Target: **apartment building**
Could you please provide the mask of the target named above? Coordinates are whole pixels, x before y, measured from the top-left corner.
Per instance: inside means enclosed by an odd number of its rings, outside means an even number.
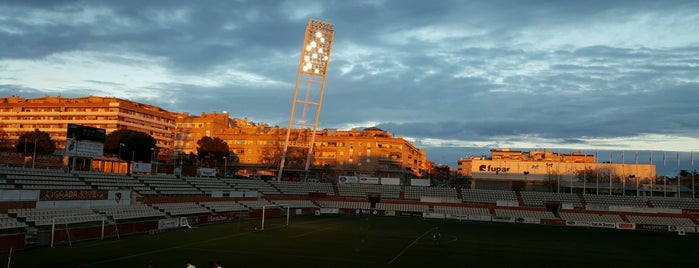
[[[12,96],[0,98],[0,128],[9,139],[16,141],[21,134],[36,129],[49,133],[59,149],[64,149],[66,145],[67,126],[69,123],[105,129],[107,133],[120,129],[127,129],[147,133],[155,138],[160,149],[159,158],[162,160],[170,158],[175,159],[182,154],[196,153],[197,141],[206,136],[213,138],[217,137],[227,142],[232,153],[229,159],[231,164],[243,168],[260,168],[272,173],[278,166],[286,133],[286,129],[248,121],[247,119],[230,119],[228,113],[202,113],[198,115],[170,112],[159,107],[117,98],[92,96],[80,98],[47,97],[37,98],[24,98]],[[332,169],[336,172],[392,176],[400,175],[423,176],[427,166],[425,151],[415,147],[412,143],[400,137],[395,137],[390,132],[375,128],[361,130],[334,130],[330,129],[318,130],[316,134],[310,166]],[[305,139],[311,136],[310,129],[294,129],[291,133],[291,140]],[[287,158],[296,156],[290,154]]]
[[[409,174],[420,176],[424,175],[427,165],[425,151],[415,147],[413,143],[406,140],[401,137],[394,137],[390,132],[375,128],[343,130],[326,129],[317,131],[315,138],[311,162],[311,167],[324,167],[343,173],[350,173],[354,172],[362,174],[385,175]],[[282,151],[286,133],[286,129],[261,123],[250,122],[246,119],[228,119],[227,114],[202,114],[198,116],[194,116],[183,114],[178,120],[177,127],[178,131],[175,151],[183,153],[196,152],[196,141],[204,136],[217,137],[226,142],[231,150],[233,160],[230,164],[242,168],[253,168],[273,170],[278,166]],[[305,139],[311,136],[310,129],[293,129],[289,140]],[[287,160],[295,156],[288,154]]]
[[[107,133],[120,129],[126,129],[143,132],[149,134],[155,138],[161,154],[166,155],[171,154],[174,146],[176,114],[155,106],[112,97],[101,97],[91,96],[79,98],[66,98],[58,96],[49,96],[38,98],[24,98],[16,96],[0,98],[0,128],[9,140],[17,140],[22,133],[34,131],[34,129],[49,133],[56,143],[57,149],[64,149],[66,145],[67,123],[76,124],[105,129]]]

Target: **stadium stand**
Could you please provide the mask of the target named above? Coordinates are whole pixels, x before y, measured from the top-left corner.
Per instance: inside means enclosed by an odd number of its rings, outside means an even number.
[[[243,179],[225,178],[220,179],[228,184],[236,190],[255,190],[263,194],[268,195],[277,195],[281,193],[271,185],[263,180],[253,179]]]
[[[318,208],[318,206],[311,201],[309,200],[274,200],[272,203],[276,205],[286,204],[287,205],[291,208]]]
[[[231,212],[244,211],[248,211],[250,210],[243,205],[233,201],[216,201],[214,202],[204,202],[200,203],[200,204],[216,213]]]
[[[584,194],[583,197],[587,204],[610,205],[626,206],[639,207],[647,207],[647,202],[643,198],[634,196],[629,196],[607,195],[598,195]]]
[[[539,192],[526,191],[522,191],[520,194],[522,198],[524,206],[533,206],[544,207],[546,202],[568,203],[572,204],[575,208],[582,208],[583,206],[582,202],[577,194],[565,193]]]
[[[307,195],[310,193],[324,193],[330,196],[334,195],[332,184],[328,183],[297,182],[277,181],[270,181],[269,183],[274,187],[279,190],[280,193],[284,195]]]
[[[318,202],[321,207],[328,208],[353,209],[370,209],[370,203],[366,202],[350,201],[320,201]]]
[[[8,230],[27,227],[27,226],[24,222],[20,222],[15,218],[11,217],[7,214],[0,214],[0,230]]]
[[[150,218],[162,218],[167,217],[165,213],[143,204],[135,204],[127,206],[120,206],[98,207],[94,208],[94,210],[102,214],[104,214],[110,218],[117,221]]]
[[[250,209],[262,209],[264,205],[271,205],[273,204],[269,201],[264,199],[260,199],[258,200],[251,200],[239,201],[239,203]]]
[[[338,189],[340,196],[349,197],[366,197],[370,194],[380,194],[381,198],[394,199],[400,199],[401,187],[397,185],[387,185],[365,184],[338,184]]]
[[[489,209],[485,208],[478,207],[446,206],[434,206],[433,210],[436,213],[450,214],[461,215],[474,215],[489,216],[491,215]]]
[[[381,203],[376,204],[376,209],[381,210],[403,211],[404,212],[428,212],[429,210],[429,206],[427,205],[415,204],[393,203],[385,203],[381,202]]]
[[[234,189],[231,186],[220,180],[216,178],[206,177],[182,177],[186,182],[192,185],[200,191],[207,195],[211,195],[212,191],[230,191]]]
[[[105,216],[94,213],[91,209],[77,208],[22,208],[18,209],[9,209],[8,214],[13,215],[19,219],[24,219],[24,221],[34,226],[47,226],[52,224],[54,219],[56,219],[55,224],[62,224],[83,223],[92,222],[100,222],[105,219]],[[69,218],[60,218],[62,217],[71,217]]]
[[[651,203],[653,207],[673,208],[680,209],[684,208],[699,209],[699,199],[684,198],[664,197],[648,197],[648,199]]]
[[[502,209],[495,209],[495,216],[500,217],[526,218],[535,219],[557,219],[557,217],[550,212],[546,211],[538,211],[524,210]]]
[[[186,202],[182,203],[161,203],[153,204],[152,206],[172,216],[192,215],[197,214],[202,214],[211,213],[210,210],[202,206],[192,202]]]
[[[687,218],[671,217],[649,216],[631,215],[627,215],[626,217],[630,223],[648,224],[667,225],[684,226],[697,226],[694,222]]]
[[[142,189],[147,189],[147,191],[152,191],[152,189],[144,184],[140,181],[129,176],[112,174],[96,173],[98,174],[81,174],[85,183],[92,186],[97,189],[105,190],[122,189],[133,189],[137,188]]]
[[[158,176],[142,176],[138,178],[146,185],[150,187],[160,195],[201,195],[204,193],[202,191],[198,190],[184,180],[183,179],[172,176],[156,175]],[[138,192],[142,195],[144,193]]]
[[[567,220],[577,221],[592,222],[599,222],[616,223],[625,222],[619,215],[613,214],[600,214],[586,213],[564,212],[560,212],[559,214],[562,219]]]
[[[458,199],[458,195],[455,188],[435,187],[406,186],[405,185],[404,194],[405,192],[404,199],[418,200],[422,197],[436,197],[452,199]]]
[[[514,191],[502,190],[470,189],[462,188],[461,190],[463,201],[463,203],[477,203],[496,204],[498,200],[517,202],[518,200],[516,193]]]
[[[0,179],[0,189],[15,189],[15,186],[11,184],[10,184],[4,179]]]
[[[28,189],[92,189],[92,187],[87,185],[77,177],[63,177],[59,176],[57,177],[41,175],[34,175],[30,174],[16,175],[7,175],[7,179],[14,181],[15,188]]]

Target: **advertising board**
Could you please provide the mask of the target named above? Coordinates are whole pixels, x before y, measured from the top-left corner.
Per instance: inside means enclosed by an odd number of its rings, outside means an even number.
[[[379,184],[380,180],[378,177],[368,177],[363,176],[359,177],[359,183],[364,184]]]
[[[339,176],[338,181],[338,183],[342,184],[349,183],[358,183],[358,177],[354,176]]]

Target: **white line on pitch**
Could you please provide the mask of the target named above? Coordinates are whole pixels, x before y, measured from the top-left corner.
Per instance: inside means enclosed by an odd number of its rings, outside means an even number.
[[[389,264],[391,264],[396,260],[404,253],[410,248],[418,241],[423,237],[429,233],[432,229],[428,229],[428,230],[417,238],[405,248],[388,263]]]

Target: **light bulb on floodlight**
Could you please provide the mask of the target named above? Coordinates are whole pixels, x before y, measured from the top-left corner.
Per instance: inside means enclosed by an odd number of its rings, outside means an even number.
[[[304,72],[308,71],[308,67],[306,66],[304,66],[303,69]]]
[[[322,48],[318,48],[318,52],[321,53],[323,53],[323,49]]]
[[[328,60],[328,56],[325,56],[324,59],[326,62]]]
[[[317,45],[318,44],[314,41],[313,40],[310,44],[311,47],[315,48]]]
[[[315,53],[313,53],[312,56],[313,59],[317,59],[318,57],[319,56]]]
[[[310,57],[308,56],[304,56],[304,60],[305,62],[309,62],[310,61]]]
[[[315,36],[318,38],[321,38],[322,37],[322,33],[320,32],[316,32]]]
[[[323,37],[321,37],[320,40],[321,43],[324,43],[325,42],[325,38]]]
[[[314,72],[317,74],[319,73],[319,69],[316,68]]]
[[[306,46],[306,51],[309,51],[313,48],[309,45]]]

